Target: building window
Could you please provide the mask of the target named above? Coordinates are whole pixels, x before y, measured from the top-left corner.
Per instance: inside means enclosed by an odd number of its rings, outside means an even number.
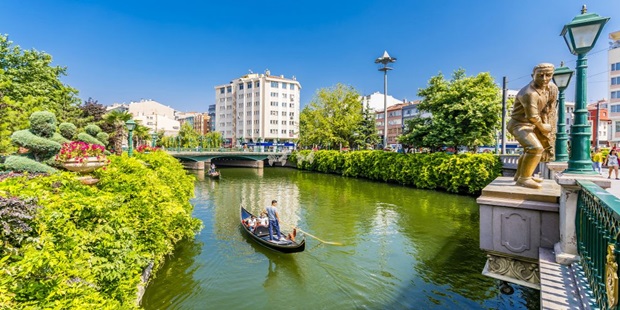
[[[619,63],[615,63],[611,64],[611,71],[620,71],[620,61]]]
[[[271,92],[270,95],[272,97],[276,97],[277,98],[278,97],[278,93],[276,92]]]
[[[620,105],[611,105],[610,108],[611,108],[611,112],[614,113],[620,112]]]
[[[287,98],[287,94],[285,93],[283,93],[282,96],[282,98]]]
[[[281,130],[281,134],[286,134],[286,130]]]
[[[271,83],[271,87],[274,88],[278,88],[279,86],[278,84],[280,83],[273,81]]]
[[[287,114],[287,112],[283,111],[281,115],[284,116],[288,115]]]
[[[260,96],[260,92],[255,92],[255,96],[258,97]]]
[[[611,85],[620,85],[620,77],[614,77],[612,78],[611,79]]]
[[[620,133],[620,121],[616,121],[615,124],[615,131],[616,133]]]
[[[260,102],[259,101],[255,101],[255,106],[259,106],[260,104]]]
[[[227,93],[231,93],[232,91],[232,87],[231,86],[227,86]]]
[[[225,89],[223,88],[224,87],[220,88],[220,94],[224,94],[225,93]]]
[[[220,102],[225,102],[225,98],[220,98]]]
[[[243,97],[243,94],[239,94],[238,97],[238,99],[243,99],[244,95]]]
[[[252,88],[252,82],[248,82],[247,84],[247,88],[250,89]]]
[[[282,102],[281,105],[282,107],[286,107],[286,102]]]
[[[278,114],[278,112],[276,111],[270,111],[270,115],[277,116]]]
[[[278,123],[278,120],[270,120],[270,124],[275,125],[279,124]]]
[[[290,103],[289,106],[289,108],[294,108],[294,103]]]
[[[271,129],[270,132],[272,134],[277,134],[277,129]]]
[[[620,99],[620,91],[614,91],[612,92],[611,93],[611,99]]]
[[[251,92],[250,94],[249,92],[246,96],[247,98],[251,98],[252,96]]]
[[[261,82],[257,81],[255,83],[255,88],[259,88],[260,87],[260,83]]]
[[[239,85],[239,90],[243,90],[244,89],[244,85],[245,84],[241,83]]]
[[[261,124],[260,123],[259,120],[254,120],[254,124],[257,125]]]
[[[275,102],[273,101],[269,103],[271,104],[269,105],[274,106],[278,106],[278,102]]]
[[[290,90],[294,90],[295,89],[295,85],[291,83],[290,85],[289,83]]]

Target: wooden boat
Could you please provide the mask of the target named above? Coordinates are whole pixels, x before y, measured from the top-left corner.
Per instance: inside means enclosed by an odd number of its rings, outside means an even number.
[[[210,178],[215,179],[219,179],[220,177],[220,172],[218,171],[214,171],[212,172],[208,172],[207,174]]]
[[[244,221],[253,215],[248,211],[245,208],[241,207],[240,218],[240,223],[243,229],[248,236],[259,244],[270,249],[280,252],[285,253],[293,253],[300,252],[304,251],[305,247],[305,238],[299,240],[293,241],[284,239],[276,241],[270,241],[269,238],[268,227],[258,226],[256,233],[252,232],[244,223]],[[285,236],[287,234],[281,231],[281,234]]]

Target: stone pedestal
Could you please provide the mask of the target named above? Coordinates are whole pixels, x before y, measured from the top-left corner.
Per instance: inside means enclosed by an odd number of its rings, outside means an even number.
[[[552,180],[555,180],[555,176],[568,168],[568,163],[566,162],[547,162],[549,163],[544,163],[547,169],[548,173],[548,174],[545,178]]]
[[[484,274],[491,277],[535,288],[539,287],[537,270],[535,266],[538,259],[539,247],[552,248],[559,240],[559,219],[558,212],[559,208],[560,186],[552,180],[544,180],[542,189],[531,189],[517,186],[511,177],[499,177],[483,189],[482,195],[476,200],[480,207],[480,248],[489,253],[487,263],[485,267]],[[516,270],[521,270],[525,266],[533,273],[528,276],[519,278],[514,276]]]
[[[556,262],[561,264],[568,265],[579,260],[576,237],[575,220],[576,215],[578,194],[580,190],[576,180],[586,180],[591,181],[604,189],[611,187],[611,181],[597,174],[593,175],[588,175],[568,174],[558,173],[555,178],[556,182],[561,186],[560,209],[559,218],[559,228],[560,238],[559,242],[555,244],[554,249],[556,256]]]

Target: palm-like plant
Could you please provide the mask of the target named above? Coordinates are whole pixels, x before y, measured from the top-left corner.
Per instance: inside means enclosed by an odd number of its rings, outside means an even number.
[[[126,134],[125,122],[132,118],[131,114],[125,111],[114,110],[106,114],[105,114],[103,118],[106,123],[112,126],[113,132],[111,135],[111,140],[114,147],[114,151],[116,155],[120,155],[122,152],[122,142]]]

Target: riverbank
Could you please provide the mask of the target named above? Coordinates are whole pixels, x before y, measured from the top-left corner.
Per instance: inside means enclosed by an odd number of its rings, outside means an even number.
[[[92,173],[100,181],[92,186],[82,184],[73,173],[65,172],[31,178],[24,176],[6,178],[0,184],[0,195],[6,205],[11,200],[11,213],[4,212],[1,216],[21,219],[24,224],[11,230],[10,244],[5,244],[0,253],[0,308],[57,308],[128,309],[137,308],[138,289],[143,271],[152,264],[153,270],[157,270],[178,241],[192,238],[201,226],[200,221],[192,217],[193,206],[189,202],[194,194],[194,178],[188,175],[176,160],[163,152],[152,152],[148,154],[137,154],[131,158],[125,156],[111,156],[109,165]],[[36,211],[23,217],[26,209]]]
[[[381,151],[355,151],[351,152],[329,151],[316,151],[302,150],[291,155],[290,161],[294,163],[298,169],[337,174],[349,177],[360,178],[400,184],[422,189],[440,190],[455,193],[471,195],[478,195],[485,186],[501,175],[502,164],[499,158],[491,154],[449,154],[443,153],[405,154]]]

